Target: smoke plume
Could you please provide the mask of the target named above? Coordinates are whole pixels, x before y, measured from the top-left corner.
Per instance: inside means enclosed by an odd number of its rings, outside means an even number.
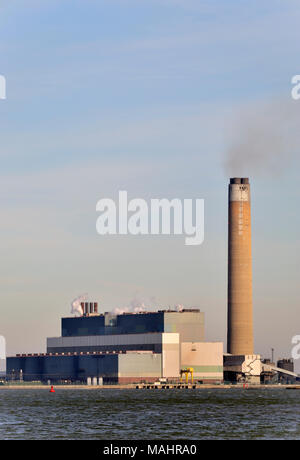
[[[141,298],[140,296],[136,295],[130,302],[128,306],[124,307],[116,308],[113,310],[113,314],[117,314],[116,315],[124,313],[137,313],[147,311],[151,311],[152,307],[153,309],[153,304],[156,304],[155,298],[153,297],[149,299]]]
[[[83,302],[87,300],[88,298],[88,294],[82,294],[74,299],[71,303],[71,313],[73,314],[77,314],[82,315],[83,313],[82,307],[81,306],[81,302]]]
[[[279,99],[275,101],[260,103],[255,103],[239,114],[239,117],[234,126],[231,127],[231,140],[229,149],[227,150],[224,164],[227,175],[234,176],[247,176],[253,174],[269,172],[273,173],[277,173],[287,166],[300,150],[300,102],[290,99],[285,98],[284,100]]]
[[[131,300],[131,301],[127,307],[119,308],[115,308],[112,312],[113,314],[118,315],[125,313],[138,313],[150,311],[155,311],[159,308],[155,297],[152,297],[146,301],[136,296],[135,298]],[[174,306],[174,310],[175,310],[179,312],[183,310],[185,307],[181,304],[177,304]],[[170,310],[173,310],[172,308],[169,307]],[[159,307],[162,309],[163,309],[163,307]]]

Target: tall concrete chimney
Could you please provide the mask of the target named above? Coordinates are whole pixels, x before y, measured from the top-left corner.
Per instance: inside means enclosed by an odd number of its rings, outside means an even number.
[[[252,277],[251,233],[251,215],[250,186],[248,178],[231,178],[229,186],[229,216],[228,231],[228,314],[227,353],[238,355],[253,355],[253,349]]]

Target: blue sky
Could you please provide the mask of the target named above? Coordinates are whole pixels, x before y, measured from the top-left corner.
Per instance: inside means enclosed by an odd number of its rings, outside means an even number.
[[[136,296],[146,299],[156,298],[159,305],[172,306],[176,303],[199,307],[206,312],[207,339],[226,340],[226,213],[228,177],[232,174],[250,176],[252,186],[255,334],[257,351],[268,355],[272,346],[278,354],[289,355],[291,336],[299,334],[299,246],[298,125],[300,102],[291,101],[291,77],[300,73],[300,6],[298,1],[286,1],[114,0],[105,1],[85,0],[3,0],[0,7],[0,73],[7,79],[7,99],[0,101],[1,168],[0,173],[2,228],[0,293],[3,312],[0,333],[6,337],[9,353],[44,350],[46,336],[59,335],[59,317],[69,315],[71,300],[82,292],[89,292],[91,298],[99,299],[102,311],[126,305]],[[126,189],[132,198],[205,198],[206,242],[198,248],[185,247],[182,238],[150,237],[146,238],[114,237],[103,239],[95,233],[96,203],[102,197],[116,197],[120,189]],[[225,159],[235,146],[247,144],[247,153],[240,170],[224,168]],[[258,158],[251,157],[252,141]]]

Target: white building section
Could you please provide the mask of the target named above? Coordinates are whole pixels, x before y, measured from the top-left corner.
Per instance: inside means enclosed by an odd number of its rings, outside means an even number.
[[[183,342],[181,345],[181,368],[193,368],[194,376],[196,380],[212,381],[219,380],[223,380],[223,342]]]

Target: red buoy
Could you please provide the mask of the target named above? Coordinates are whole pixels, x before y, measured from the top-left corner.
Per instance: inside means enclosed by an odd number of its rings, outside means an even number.
[[[55,390],[53,386],[53,384],[50,389],[50,392],[53,393],[55,392]]]

